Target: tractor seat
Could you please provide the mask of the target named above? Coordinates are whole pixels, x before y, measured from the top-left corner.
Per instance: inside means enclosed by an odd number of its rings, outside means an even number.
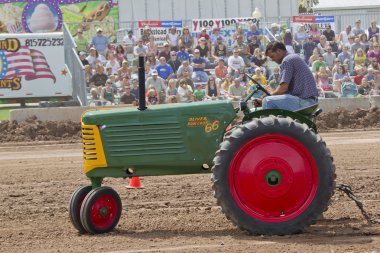
[[[311,116],[311,115],[315,114],[315,116],[319,114],[320,112],[317,113],[319,104],[317,102],[317,104],[307,107],[294,111],[296,112],[306,116]]]

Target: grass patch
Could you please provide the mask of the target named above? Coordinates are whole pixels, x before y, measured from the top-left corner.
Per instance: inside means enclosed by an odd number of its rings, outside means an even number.
[[[0,108],[0,120],[9,120],[10,116],[9,111],[13,109],[20,109],[20,107],[7,107],[5,108]]]

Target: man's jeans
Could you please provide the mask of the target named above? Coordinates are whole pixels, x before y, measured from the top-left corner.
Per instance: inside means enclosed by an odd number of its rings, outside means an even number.
[[[283,109],[291,111],[295,111],[304,108],[317,104],[318,104],[318,100],[311,98],[307,99],[303,99],[298,97],[287,94],[283,94],[285,95],[281,95],[269,96],[265,97],[262,102],[262,108],[265,109]]]
[[[194,82],[207,82],[208,80],[208,76],[206,72],[202,71],[194,71],[192,75],[192,78]]]

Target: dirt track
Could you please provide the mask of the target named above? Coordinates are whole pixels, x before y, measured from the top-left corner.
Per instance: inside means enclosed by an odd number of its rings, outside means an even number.
[[[17,143],[17,144],[0,144],[0,199],[1,203],[0,222],[0,244],[1,252],[232,252],[380,252],[380,225],[367,225],[353,202],[339,193],[335,194],[331,207],[325,214],[325,219],[312,226],[307,233],[290,236],[249,236],[232,225],[223,215],[213,199],[210,179],[210,175],[200,175],[157,177],[148,177],[141,179],[146,189],[126,190],[127,180],[117,179],[106,179],[105,184],[113,187],[120,194],[123,204],[122,216],[115,232],[99,236],[79,235],[71,224],[68,216],[67,205],[71,194],[80,185],[85,185],[89,183],[82,172],[81,148],[80,144],[35,144]],[[366,209],[375,219],[380,219],[380,130],[366,132],[346,132],[322,134],[333,154],[337,170],[337,181],[352,184],[355,192],[363,201]]]

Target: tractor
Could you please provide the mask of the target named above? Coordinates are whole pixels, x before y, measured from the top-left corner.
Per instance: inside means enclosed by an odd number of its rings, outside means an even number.
[[[139,106],[106,110],[91,110],[84,113],[81,119],[82,127],[84,172],[91,181],[91,185],[79,187],[72,195],[69,204],[69,216],[74,227],[81,233],[99,234],[108,232],[114,229],[120,219],[122,208],[121,199],[115,190],[107,186],[102,186],[102,181],[105,177],[126,178],[141,176],[149,176],[212,173],[212,177],[214,196],[226,217],[241,229],[257,235],[288,235],[302,232],[317,220],[328,207],[335,188],[335,168],[331,154],[325,143],[318,134],[315,119],[321,111],[316,105],[295,112],[279,109],[261,110],[257,108],[250,109],[246,104],[257,90],[268,93],[260,84],[240,103],[239,108],[234,108],[233,103],[228,100],[159,105],[145,108],[144,59],[139,57]],[[240,110],[244,116],[237,117]]]

